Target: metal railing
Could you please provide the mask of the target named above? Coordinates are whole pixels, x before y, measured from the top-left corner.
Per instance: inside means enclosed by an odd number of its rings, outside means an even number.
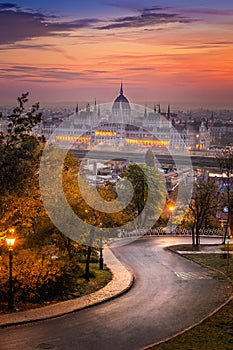
[[[137,229],[129,231],[123,230],[120,232],[119,237],[123,238],[126,237],[130,237],[151,236],[159,236],[170,235],[171,233],[166,227],[157,227],[159,228],[148,229],[150,230],[142,229]],[[200,231],[200,235],[209,236],[223,236],[225,231],[221,228],[209,228],[207,229],[201,229]],[[177,235],[182,236],[192,235],[192,233],[190,229],[181,228],[177,228],[172,231],[172,236],[173,235]]]

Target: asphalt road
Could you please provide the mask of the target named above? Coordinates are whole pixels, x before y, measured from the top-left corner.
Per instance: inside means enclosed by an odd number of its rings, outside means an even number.
[[[27,325],[10,327],[0,330],[0,350],[52,349],[69,350],[137,350],[174,334],[198,321],[222,303],[225,298],[225,284],[216,278],[213,273],[175,254],[163,250],[164,246],[178,243],[178,238],[158,237],[138,240],[129,245],[113,248],[115,255],[135,273],[135,284],[129,292],[118,298],[92,308],[54,319]]]

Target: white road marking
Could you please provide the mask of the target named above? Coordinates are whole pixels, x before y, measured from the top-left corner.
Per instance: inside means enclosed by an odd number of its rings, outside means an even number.
[[[204,272],[175,272],[176,276],[181,279],[186,280],[197,279],[201,280],[199,279],[212,279],[212,277],[208,274]]]

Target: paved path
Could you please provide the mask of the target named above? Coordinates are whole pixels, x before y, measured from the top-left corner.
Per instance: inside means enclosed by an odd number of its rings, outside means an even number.
[[[77,350],[139,350],[150,344],[175,334],[198,321],[211,312],[227,299],[226,285],[217,279],[215,273],[203,268],[196,264],[173,253],[162,249],[166,246],[181,243],[189,242],[179,238],[155,238],[137,240],[131,244],[120,247],[116,247],[112,249],[117,258],[134,271],[135,283],[129,291],[120,297],[99,305],[57,318],[31,324],[2,329],[0,331],[0,350],[27,350],[42,349]]]

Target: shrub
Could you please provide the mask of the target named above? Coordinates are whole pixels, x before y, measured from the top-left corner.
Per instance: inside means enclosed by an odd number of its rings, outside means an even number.
[[[13,268],[13,280],[14,296],[16,301],[31,302],[42,302],[52,300],[57,298],[61,299],[70,291],[75,288],[77,279],[83,272],[82,268],[77,263],[73,264],[65,260],[60,259],[52,260],[49,254],[43,255],[37,253],[29,250],[22,250],[14,255]],[[7,300],[8,286],[8,266],[6,262],[6,256],[4,256],[2,266],[0,273],[0,296],[2,300]]]

